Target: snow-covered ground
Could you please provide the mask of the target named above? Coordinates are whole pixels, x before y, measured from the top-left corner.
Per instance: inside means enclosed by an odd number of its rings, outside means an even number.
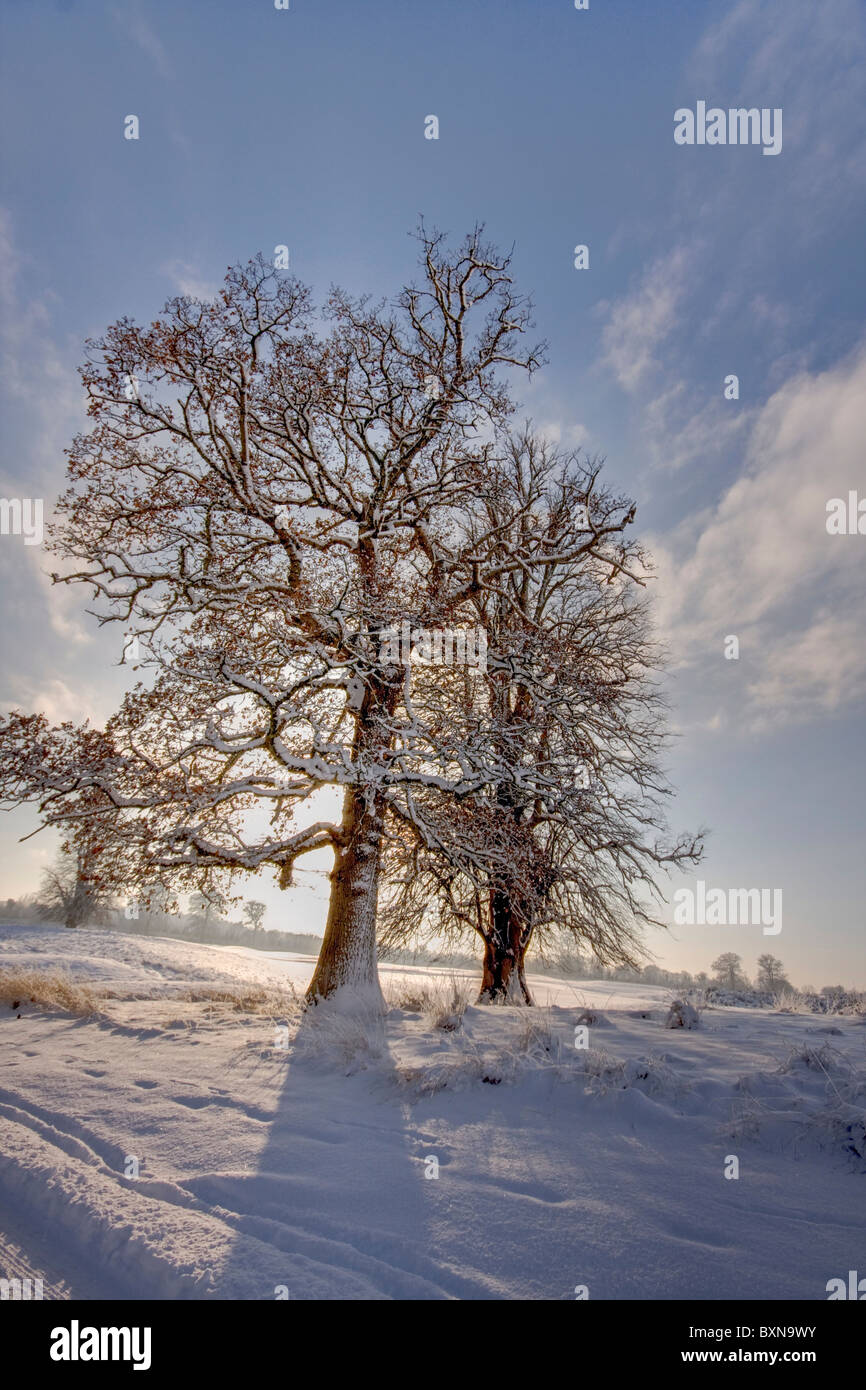
[[[97,1016],[48,1010],[24,998],[0,1005],[0,1277],[43,1276],[46,1296],[79,1298],[408,1299],[572,1299],[581,1285],[592,1299],[826,1299],[826,1281],[866,1267],[866,1028],[862,1019],[786,1015],[758,1009],[706,1009],[696,1031],[663,1027],[671,993],[661,988],[534,979],[539,1009],[455,1007],[450,972],[384,967],[381,978],[393,1007],[384,1020],[327,1006],[303,1016],[284,991],[303,987],[313,968],[310,959],[93,931],[0,927],[0,969],[60,971],[97,992]],[[588,1048],[575,1047],[575,1028],[589,1008]]]

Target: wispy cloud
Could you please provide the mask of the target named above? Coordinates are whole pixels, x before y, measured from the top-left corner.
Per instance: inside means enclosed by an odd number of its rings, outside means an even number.
[[[612,304],[599,306],[608,316],[602,333],[603,365],[612,371],[622,389],[642,408],[641,429],[651,466],[672,473],[691,463],[720,456],[737,444],[749,424],[749,408],[725,400],[721,373],[712,384],[688,379],[688,355],[682,347],[702,329],[696,299],[703,284],[700,252],[680,246],[652,263],[634,288]],[[767,300],[753,310],[762,317],[772,317],[775,311]]]
[[[677,668],[692,673],[691,693],[718,701],[718,673],[724,665],[723,640],[729,633],[740,637],[739,680],[725,683],[732,716],[753,726],[805,719],[850,705],[866,695],[866,651],[855,615],[862,614],[866,592],[865,537],[829,535],[826,530],[826,502],[833,497],[846,497],[851,488],[866,496],[866,348],[824,373],[797,375],[774,394],[752,420],[744,471],[711,509],[682,521],[673,534],[653,544],[659,571],[657,615]]]
[[[80,419],[83,394],[75,371],[60,353],[52,332],[49,293],[29,299],[22,295],[20,285],[28,260],[15,245],[11,218],[5,209],[0,208],[0,360],[3,390],[9,400],[15,400],[29,412],[28,452],[26,480],[32,489],[35,463],[39,472],[56,473],[57,458],[62,461],[62,447],[67,442],[70,419]],[[7,456],[3,467],[5,475],[24,483],[22,462]]]
[[[45,714],[52,724],[58,724],[68,720],[76,724],[87,720],[94,726],[101,726],[112,711],[115,703],[104,687],[78,681],[71,684],[57,677],[49,677],[41,681],[20,680],[16,682],[16,689],[13,698],[16,704],[26,711],[37,710]]]
[[[673,332],[677,324],[677,310],[685,288],[684,284],[689,254],[682,246],[649,267],[636,290],[609,306],[609,317],[602,334],[603,362],[613,370],[622,388],[631,393],[638,389],[658,365],[657,354],[661,345]]]
[[[173,69],[167,51],[158,35],[145,17],[140,3],[136,0],[126,0],[122,6],[114,5],[110,6],[110,12],[115,23],[127,37],[133,41],[150,59],[162,78],[168,79],[173,76]]]
[[[767,0],[741,0],[726,14],[710,25],[693,54],[688,74],[698,95],[718,99],[721,105],[777,106],[781,89],[795,98],[784,103],[784,149],[796,155],[796,188],[798,216],[787,223],[788,239],[810,239],[825,223],[828,212],[825,194],[831,191],[834,212],[866,189],[866,12],[860,0],[795,0],[772,4]],[[764,207],[763,220],[772,215],[772,208]],[[785,208],[776,209],[785,218]]]
[[[176,292],[195,298],[206,300],[212,299],[217,293],[220,287],[218,283],[205,278],[193,264],[179,260],[175,260],[160,267],[162,273],[167,276]]]
[[[857,0],[826,0],[817,19],[813,0],[741,0],[709,26],[685,65],[682,91],[723,105],[784,106],[785,149],[781,161],[747,160],[737,152],[706,151],[707,157],[677,161],[667,232],[656,228],[656,243],[642,277],[622,297],[599,307],[606,317],[602,333],[603,363],[641,413],[640,428],[650,464],[670,472],[694,462],[733,457],[754,418],[754,405],[794,375],[850,350],[852,330],[824,311],[821,294],[809,272],[817,240],[829,239],[866,190],[866,12]],[[740,373],[749,362],[745,399],[731,406],[721,393],[724,373]],[[716,343],[737,360],[712,362]],[[798,294],[789,292],[796,274]]]
[[[9,215],[0,208],[0,374],[6,447],[1,489],[5,496],[42,497],[47,518],[64,479],[64,450],[75,432],[86,424],[84,392],[74,367],[74,345],[58,338],[54,324],[55,303],[50,292],[28,293],[27,284],[35,268],[16,240]],[[8,658],[0,673],[5,698],[27,708],[63,709],[65,713],[95,709],[95,687],[90,676],[100,651],[111,651],[110,638],[95,636],[92,622],[84,617],[84,595],[64,586],[53,586],[47,572],[52,564],[42,548],[24,546],[18,536],[0,537],[0,579],[5,597],[0,616],[1,642]],[[60,651],[70,675],[70,685],[58,681],[55,675]]]

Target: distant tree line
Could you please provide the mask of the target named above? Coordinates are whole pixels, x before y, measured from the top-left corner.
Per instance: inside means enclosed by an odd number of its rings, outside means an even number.
[[[252,900],[241,906],[242,921],[228,918],[229,900],[216,894],[191,893],[188,911],[183,912],[162,885],[155,886],[146,898],[123,903],[95,867],[97,856],[82,856],[81,847],[66,843],[60,848],[51,866],[44,871],[39,892],[22,899],[0,899],[0,922],[28,925],[40,922],[59,922],[68,928],[107,928],[135,935],[178,938],[208,944],[233,944],[301,954],[318,954],[322,938],[313,934],[264,929],[265,904]]]
[[[145,901],[121,904],[94,868],[94,856],[82,853],[81,844],[65,843],[43,876],[39,892],[22,899],[0,898],[0,922],[26,925],[41,922],[61,922],[68,927],[104,927],[135,935],[178,938],[208,944],[229,944],[318,956],[322,940],[320,935],[265,929],[266,904],[253,900],[241,905],[242,921],[229,918],[230,901],[218,893],[191,893],[188,911],[182,912],[162,884],[154,887]],[[860,998],[859,992],[836,983],[817,990],[810,983],[797,990],[790,982],[783,962],[768,952],[757,957],[755,978],[748,977],[739,953],[723,952],[711,963],[711,973],[667,970],[655,964],[606,965],[590,954],[582,954],[569,943],[540,955],[533,967],[536,973],[576,979],[617,981],[666,987],[681,993],[702,992],[710,1001],[715,993],[721,1003],[742,996],[754,1003],[772,1003],[789,994],[834,1004]],[[471,969],[476,963],[475,957],[446,940],[438,949],[435,945],[381,945],[378,954],[381,963],[429,967],[442,966]]]

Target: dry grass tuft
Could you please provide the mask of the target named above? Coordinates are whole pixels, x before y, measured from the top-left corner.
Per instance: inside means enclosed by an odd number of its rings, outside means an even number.
[[[291,985],[287,987],[243,983],[213,986],[195,985],[166,991],[159,984],[151,991],[139,988],[124,989],[81,982],[66,972],[0,967],[0,1004],[18,1009],[21,1005],[62,1012],[81,1017],[107,1019],[106,1006],[111,1003],[143,1001],[204,1004],[214,1013],[229,1011],[240,1014],[289,1020],[299,1018],[303,1004]]]
[[[409,982],[390,983],[385,986],[385,996],[389,1006],[408,1012],[421,1014],[429,1026],[449,1032],[457,1031],[461,1027],[464,1015],[474,991],[469,982],[455,974],[420,984]]]
[[[0,968],[0,1004],[17,1009],[23,1004],[85,1017],[100,1016],[99,996],[92,986],[75,980],[71,975],[60,971],[45,971],[14,968]]]

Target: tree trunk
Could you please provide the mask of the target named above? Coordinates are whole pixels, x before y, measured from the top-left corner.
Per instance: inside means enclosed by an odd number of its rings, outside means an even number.
[[[355,787],[346,787],[342,827],[346,846],[335,851],[327,925],[315,972],[307,991],[307,999],[312,1002],[329,996],[346,985],[371,992],[378,1002],[382,1002],[376,959],[376,918],[384,808],[381,798],[374,798],[369,805]]]
[[[525,975],[524,963],[528,942],[527,940],[520,949],[517,961],[518,979],[525,1003],[530,1006],[534,1006],[534,1000],[528,986]]]
[[[87,915],[88,898],[86,892],[82,890],[81,883],[77,883],[70,898],[67,902],[64,917],[65,928],[76,929],[81,926]]]
[[[485,947],[482,968],[482,981],[477,1003],[503,1003],[510,999],[516,1001],[521,998],[528,1006],[534,1003],[525,978],[524,961],[528,939],[521,944],[521,924],[506,892],[495,890],[491,895],[489,914],[489,927],[483,937]]]

